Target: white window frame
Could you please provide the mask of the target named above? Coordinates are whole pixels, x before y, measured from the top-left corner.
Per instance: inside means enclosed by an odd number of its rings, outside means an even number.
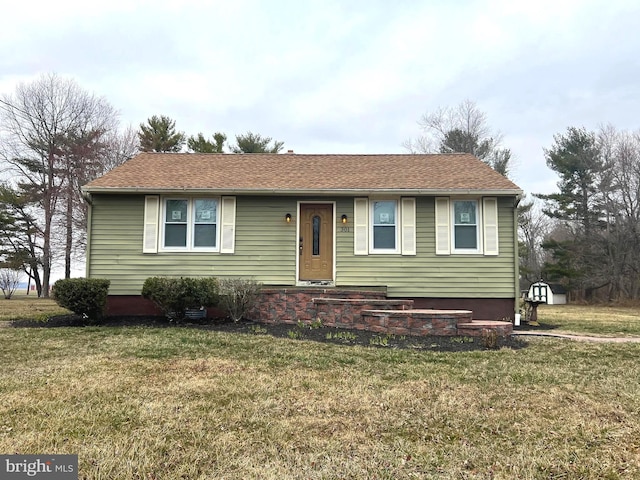
[[[400,213],[400,198],[378,197],[369,198],[369,254],[401,254],[400,238],[401,220]],[[374,230],[376,225],[374,223],[374,207],[376,202],[384,202],[387,201],[391,201],[395,202],[394,220],[395,238],[395,249],[383,248],[374,248]]]
[[[482,208],[482,201],[478,198],[459,198],[455,197],[450,199],[450,223],[451,253],[456,254],[483,254],[482,236],[481,233],[483,227]],[[474,202],[476,207],[476,220],[475,224],[476,240],[476,248],[455,248],[455,206],[456,202]]]
[[[161,197],[160,220],[160,251],[165,252],[220,252],[221,221],[221,197],[205,196],[189,197],[167,196]],[[199,247],[194,246],[194,242],[195,220],[194,216],[195,210],[195,202],[198,200],[216,200],[216,220],[215,218],[216,231],[215,246]],[[187,218],[186,247],[165,246],[166,211],[167,201],[174,200],[187,201]]]

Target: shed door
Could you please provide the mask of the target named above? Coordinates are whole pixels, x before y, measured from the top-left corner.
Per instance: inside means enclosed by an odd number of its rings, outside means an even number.
[[[304,281],[333,281],[333,204],[300,204],[299,257],[299,280]]]

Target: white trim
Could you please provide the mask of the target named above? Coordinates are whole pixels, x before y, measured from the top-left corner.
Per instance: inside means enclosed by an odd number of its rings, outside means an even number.
[[[435,199],[435,235],[436,255],[450,255],[451,251],[450,216],[449,197],[440,197]]]
[[[403,197],[401,200],[401,204],[400,208],[401,212],[401,224],[400,228],[401,234],[401,249],[402,255],[416,255],[416,231],[417,227],[416,214],[416,199],[411,197]]]
[[[151,195],[149,196],[145,196],[144,202],[143,239],[143,253],[157,253],[158,249],[158,230],[159,208],[159,196],[155,195]]]
[[[368,247],[369,245],[369,221],[368,223],[369,215],[368,198],[354,198],[354,255],[368,255],[369,251]]]
[[[236,209],[236,197],[230,196],[225,196],[220,198],[219,232],[220,230],[220,253],[227,254],[233,254],[235,250],[235,231]]]
[[[491,256],[495,256],[499,255],[499,230],[497,198],[493,197],[485,197],[483,200],[483,228],[484,250],[484,255]]]

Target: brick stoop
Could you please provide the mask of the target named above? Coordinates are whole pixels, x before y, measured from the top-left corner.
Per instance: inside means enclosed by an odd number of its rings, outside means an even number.
[[[429,336],[458,336],[458,326],[472,321],[472,310],[445,310],[423,309],[411,309],[409,310],[363,310],[362,315],[362,325],[355,324],[355,327],[376,332],[398,335]]]
[[[260,302],[247,317],[260,322],[269,323],[289,323],[321,321],[324,326],[356,329],[396,335],[429,336],[467,336],[476,337],[485,335],[487,331],[495,331],[498,336],[505,337],[512,334],[513,327],[510,322],[486,320],[473,320],[472,310],[451,309],[414,308],[414,301],[405,299],[389,299],[384,292],[362,289],[304,288],[271,288],[262,290]]]
[[[347,299],[351,301],[364,300],[386,300],[386,292],[378,291],[371,291],[364,289],[343,289],[312,287],[288,287],[286,288],[265,288],[261,290],[260,298],[256,307],[246,316],[250,319],[267,323],[285,323],[310,322],[317,319],[317,306],[315,301],[321,298],[331,298],[337,301]]]
[[[499,337],[509,337],[513,332],[513,325],[511,322],[488,320],[472,320],[471,322],[458,324],[458,336],[466,336],[475,337],[482,336],[489,331],[495,331]]]

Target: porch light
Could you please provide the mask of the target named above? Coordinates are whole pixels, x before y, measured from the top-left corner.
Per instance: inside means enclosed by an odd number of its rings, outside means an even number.
[[[292,217],[290,213],[288,213],[285,215],[285,219],[287,223],[290,223],[292,218]]]
[[[341,216],[341,220],[343,224],[346,224],[348,220],[348,218],[346,214],[344,214]]]

